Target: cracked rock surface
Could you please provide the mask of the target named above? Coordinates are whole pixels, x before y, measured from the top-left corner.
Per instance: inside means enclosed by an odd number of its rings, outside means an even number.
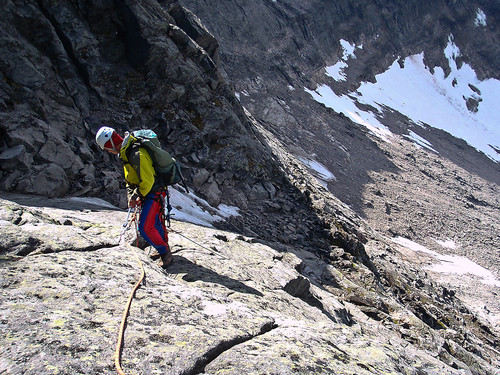
[[[126,245],[135,241],[133,230],[127,231],[124,242],[119,240],[126,212],[77,200],[55,199],[3,194],[0,203],[0,222],[2,226],[0,330],[0,372],[10,374],[114,374],[114,354],[121,318],[129,295],[141,272],[138,260],[142,263],[146,275],[132,302],[126,326],[122,356],[122,366],[126,373],[145,374],[159,373],[170,374],[280,374],[299,373],[332,374],[415,373],[438,374],[494,373],[486,361],[468,352],[453,341],[451,330],[447,339],[439,335],[408,309],[404,309],[394,301],[365,290],[311,253],[277,250],[254,239],[237,234],[175,221],[169,236],[175,262],[165,271],[148,258],[148,250]],[[476,364],[481,371],[472,370],[463,361]],[[471,357],[451,356],[452,352]],[[449,353],[438,347],[450,347]],[[440,311],[429,311],[429,316]]]

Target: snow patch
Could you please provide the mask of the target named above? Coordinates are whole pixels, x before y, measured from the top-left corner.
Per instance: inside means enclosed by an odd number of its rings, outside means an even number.
[[[334,65],[326,67],[326,75],[332,77],[336,81],[345,81],[347,78],[345,72],[344,74],[344,69],[348,66],[347,61],[350,58],[357,59],[354,52],[356,48],[355,44],[352,44],[345,40],[341,38],[340,43],[343,49],[343,55],[340,61],[339,61]],[[359,47],[362,48],[362,46]]]
[[[371,133],[385,141],[390,142],[389,138],[392,134],[389,129],[382,124],[378,120],[372,112],[360,110],[351,96],[343,95],[337,96],[329,86],[325,85],[321,85],[315,91],[305,89],[316,101],[323,104],[339,113],[342,113],[346,115],[353,121],[368,128]]]
[[[500,155],[496,153],[490,145],[500,148],[500,129],[497,125],[500,121],[500,113],[498,108],[500,93],[500,81],[493,79],[479,81],[473,69],[467,64],[463,64],[459,70],[455,61],[460,55],[460,51],[450,36],[448,44],[444,51],[450,65],[451,72],[446,78],[443,70],[437,66],[433,75],[425,65],[423,53],[405,58],[404,69],[395,61],[389,69],[376,77],[376,83],[363,83],[358,90],[362,95],[360,102],[376,107],[379,104],[383,104],[405,115],[418,124],[425,124],[444,130],[457,137],[462,139],[494,160],[500,160]],[[479,101],[477,114],[472,112],[467,108],[466,101],[470,98]]]
[[[356,92],[352,92],[347,95],[336,95],[329,86],[322,85],[313,90],[305,89],[314,99],[339,113],[344,113],[354,121],[367,127],[374,134],[387,142],[391,133],[383,123],[383,106],[397,111],[411,119],[415,124],[441,129],[465,141],[495,161],[500,161],[500,154],[494,150],[500,148],[500,114],[498,110],[500,94],[500,81],[495,79],[479,80],[470,65],[464,63],[459,69],[455,60],[460,57],[460,49],[454,43],[450,34],[448,43],[442,54],[448,59],[451,72],[447,77],[442,68],[436,67],[433,73],[424,65],[424,53],[406,57],[402,68],[397,60],[383,73],[376,75],[376,83],[366,82],[362,83]],[[369,111],[361,111],[355,103],[365,104],[375,108],[376,114]],[[419,138],[413,140],[421,146],[428,148],[431,144]],[[335,76],[336,70],[330,66],[327,70],[329,76]],[[469,109],[471,103],[476,105]]]
[[[313,175],[325,186],[328,181],[337,180],[333,173],[328,170],[324,165],[315,160],[302,157],[298,156],[297,158],[309,169],[311,170]]]
[[[340,43],[344,50],[342,59],[345,60],[349,59],[347,58],[352,58],[356,59],[356,57],[354,53],[355,49],[356,48],[354,43],[352,44],[347,41],[341,38]]]
[[[484,27],[487,26],[486,20],[486,16],[484,12],[479,8],[477,9],[476,18],[474,22],[475,26],[479,27],[480,26]]]
[[[171,212],[173,218],[177,220],[188,222],[209,227],[213,227],[213,222],[221,221],[231,216],[239,216],[238,209],[237,207],[221,204],[216,208],[212,207],[209,203],[192,193],[182,193],[174,188],[170,188],[170,201],[173,208]]]
[[[206,201],[198,197],[192,193],[182,193],[174,187],[169,187],[170,199],[170,203],[173,207],[171,214],[173,219],[187,222],[208,227],[213,227],[213,223],[224,220],[232,216],[240,216],[238,207],[221,204],[217,207],[213,207]],[[69,202],[90,204],[107,209],[121,210],[121,209],[104,200],[99,198],[83,197],[68,198]]]
[[[439,263],[427,268],[431,271],[441,273],[451,273],[459,275],[470,274],[480,277],[483,283],[500,287],[500,281],[497,281],[491,272],[474,262],[465,257],[455,256],[440,255],[439,258],[441,261],[440,265]]]
[[[460,275],[471,274],[480,278],[483,283],[500,287],[500,281],[496,280],[493,274],[488,270],[465,257],[452,255],[442,255],[406,238],[400,237],[396,237],[391,240],[415,252],[422,252],[430,255],[441,262],[432,265],[426,268],[432,272],[454,274]],[[456,246],[453,241],[449,240],[443,243],[448,247]],[[441,244],[438,240],[437,242]]]
[[[347,78],[344,72],[344,69],[348,66],[346,62],[344,61],[338,61],[335,65],[327,67],[326,70],[326,75],[331,77],[332,78],[337,81],[345,81]]]
[[[411,250],[416,251],[423,252],[432,255],[436,256],[439,255],[439,254],[431,250],[430,250],[423,246],[411,240],[401,237],[397,236],[399,237],[392,238],[392,241],[401,245]]]
[[[238,207],[226,205],[224,204],[220,204],[217,208],[217,212],[220,217],[227,218],[233,216],[240,216]]]
[[[428,149],[436,153],[440,153],[432,147],[432,144],[414,132],[410,130],[409,131],[409,135],[407,136],[403,136],[414,142],[417,146],[418,147],[423,147]]]
[[[456,244],[453,240],[449,239],[448,239],[445,241],[435,240],[438,244],[445,248],[453,249],[457,249],[457,245]]]

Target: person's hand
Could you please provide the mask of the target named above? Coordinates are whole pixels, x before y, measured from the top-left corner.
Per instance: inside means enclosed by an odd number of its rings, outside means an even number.
[[[140,207],[142,203],[140,198],[138,197],[131,197],[129,201],[129,208],[131,208],[133,209],[137,207]]]

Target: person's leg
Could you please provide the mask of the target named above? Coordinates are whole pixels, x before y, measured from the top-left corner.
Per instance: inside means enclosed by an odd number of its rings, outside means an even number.
[[[142,210],[139,220],[139,231],[143,238],[155,248],[158,252],[161,255],[169,253],[168,236],[161,219],[161,215],[162,205],[158,198],[155,199],[155,195],[148,195],[143,203]]]

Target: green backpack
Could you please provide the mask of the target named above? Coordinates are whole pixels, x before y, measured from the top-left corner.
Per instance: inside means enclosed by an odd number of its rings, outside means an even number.
[[[183,178],[179,162],[174,158],[168,152],[162,148],[158,138],[155,132],[151,130],[137,130],[129,134],[132,140],[132,143],[127,153],[136,147],[144,147],[149,153],[153,160],[153,165],[157,174],[161,178],[163,185],[168,186],[181,182],[188,193],[189,191]]]

